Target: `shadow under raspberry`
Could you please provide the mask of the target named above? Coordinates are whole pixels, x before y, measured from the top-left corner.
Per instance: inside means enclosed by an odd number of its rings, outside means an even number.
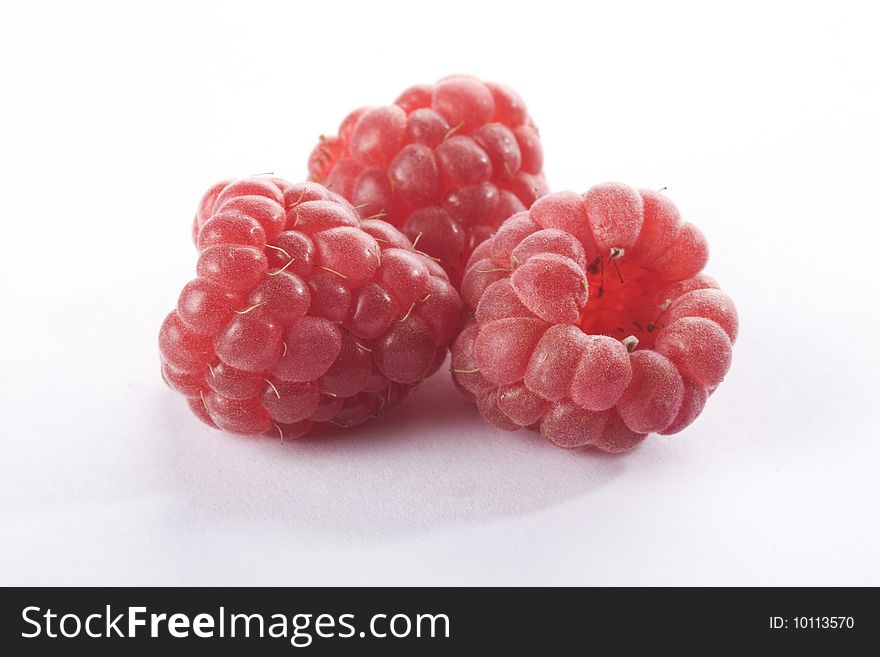
[[[487,524],[511,516],[533,513],[589,494],[623,472],[628,457],[609,456],[593,450],[564,451],[543,441],[537,433],[526,430],[512,433],[501,431],[484,422],[473,405],[461,396],[443,369],[388,415],[350,430],[323,431],[295,441],[237,437],[208,429],[180,410],[166,442],[170,473],[181,496],[179,510],[183,520],[218,529],[225,525],[269,525],[281,533],[334,535],[353,540],[368,541],[403,535],[414,535],[454,526]]]

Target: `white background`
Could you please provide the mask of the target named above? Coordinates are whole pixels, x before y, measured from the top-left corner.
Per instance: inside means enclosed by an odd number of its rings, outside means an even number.
[[[566,3],[446,2],[429,4],[364,2],[56,3],[4,1],[0,31],[0,287],[0,584],[880,584],[880,439],[878,435],[878,195],[880,139],[880,53],[871,3],[785,4]],[[195,267],[189,222],[202,191],[217,179],[270,171],[300,181],[312,143],[358,105],[390,103],[406,86],[463,71],[511,85],[522,94],[541,129],[551,187],[581,191],[604,179],[662,188],[708,236],[713,253],[708,268],[740,307],[741,331],[730,374],[696,424],[676,437],[653,439],[623,458],[558,450],[528,431],[509,435],[486,425],[441,372],[394,414],[348,434],[293,444],[227,436],[203,426],[159,379],[157,329]]]

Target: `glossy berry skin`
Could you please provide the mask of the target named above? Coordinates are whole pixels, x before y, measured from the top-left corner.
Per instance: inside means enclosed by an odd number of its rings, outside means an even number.
[[[527,208],[548,190],[542,171],[543,156],[537,130],[519,96],[507,87],[466,76],[453,76],[432,85],[418,85],[405,90],[392,106],[359,108],[346,117],[335,136],[322,137],[309,158],[309,179],[323,183],[353,203],[362,217],[381,217],[401,229],[422,251],[438,261],[457,286],[470,253],[508,217]]]
[[[504,223],[493,238],[475,248],[465,272],[460,291],[472,314],[452,350],[452,370],[455,383],[476,402],[485,419],[509,431],[525,426],[537,429],[550,441],[564,448],[592,447],[609,452],[624,452],[636,446],[650,433],[673,434],[692,423],[728,371],[738,328],[738,315],[732,300],[702,270],[708,259],[707,243],[697,228],[681,220],[678,210],[663,194],[607,182],[580,194],[565,192],[548,194]]]
[[[347,427],[359,424],[395,406],[443,361],[462,321],[462,303],[446,274],[432,259],[417,252],[405,236],[384,221],[360,219],[348,201],[315,182],[292,184],[276,179],[253,178],[219,183],[205,193],[193,223],[193,239],[200,253],[197,268],[198,277],[184,286],[175,309],[166,317],[158,334],[163,377],[170,387],[185,395],[193,412],[207,424],[238,434],[298,438],[320,423]]]

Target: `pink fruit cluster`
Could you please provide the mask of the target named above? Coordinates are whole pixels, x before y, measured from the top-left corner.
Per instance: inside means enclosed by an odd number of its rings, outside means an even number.
[[[323,183],[353,203],[363,217],[381,217],[400,228],[424,252],[439,261],[457,286],[471,250],[491,235],[506,218],[529,207],[534,200],[548,191],[542,172],[543,156],[538,134],[521,98],[508,88],[466,76],[454,76],[431,85],[409,87],[391,106],[358,108],[343,121],[336,136],[323,137],[312,153],[309,162],[310,179]]]
[[[293,184],[271,177],[220,181],[202,197],[191,230],[198,251],[197,278],[187,284],[161,327],[159,339],[163,378],[186,397],[194,413],[208,424],[235,433],[300,437],[318,423],[352,427],[391,408],[443,364],[452,342],[452,378],[491,423],[504,429],[532,428],[560,447],[622,452],[633,448],[650,433],[673,434],[693,423],[729,369],[739,321],[734,303],[703,271],[709,254],[704,237],[662,193],[607,182],[583,193],[547,193],[539,134],[520,97],[508,88],[463,75],[409,88],[390,106],[360,108],[345,117],[336,136],[322,137],[309,158],[310,182]]]
[[[608,182],[581,194],[567,192],[548,194],[505,222],[494,237],[475,248],[466,269],[460,291],[475,313],[454,344],[451,367],[456,384],[475,399],[484,417],[502,429],[535,428],[554,444],[569,448],[590,446],[611,452],[629,451],[650,433],[673,434],[694,421],[729,369],[739,319],[732,300],[701,272],[708,258],[706,242],[697,227],[682,221],[676,206],[660,193]]]
[[[348,202],[317,183],[289,184],[278,179],[252,178],[218,183],[203,196],[192,228],[198,250],[197,277],[183,288],[176,309],[165,318],[159,337],[163,376],[168,385],[186,396],[194,413],[210,425],[239,434],[274,434],[295,439],[318,423],[354,426],[398,404],[416,384],[440,367],[461,323],[461,302],[445,273],[434,261],[415,251],[411,242],[390,224],[373,220],[362,221]]]

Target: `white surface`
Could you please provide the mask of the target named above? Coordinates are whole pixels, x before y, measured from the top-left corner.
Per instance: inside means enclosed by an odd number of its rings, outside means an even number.
[[[375,3],[207,3],[7,4],[0,26],[0,186],[3,201],[0,348],[0,584],[880,584],[878,389],[878,153],[880,149],[880,55],[870,3],[740,5],[725,12],[711,5],[544,3],[448,3],[416,10]],[[268,171],[301,180],[312,143],[357,105],[388,103],[405,87],[461,70],[510,84],[522,93],[542,131],[549,179],[554,189],[584,189],[607,178],[660,188],[704,231],[714,251],[708,269],[739,304],[742,328],[730,374],[696,424],[675,438],[655,438],[622,459],[557,450],[530,433],[507,434],[485,425],[441,373],[391,417],[337,438],[284,444],[225,436],[201,425],[159,378],[156,340],[158,325],[195,269],[189,222],[201,191],[217,179]]]

